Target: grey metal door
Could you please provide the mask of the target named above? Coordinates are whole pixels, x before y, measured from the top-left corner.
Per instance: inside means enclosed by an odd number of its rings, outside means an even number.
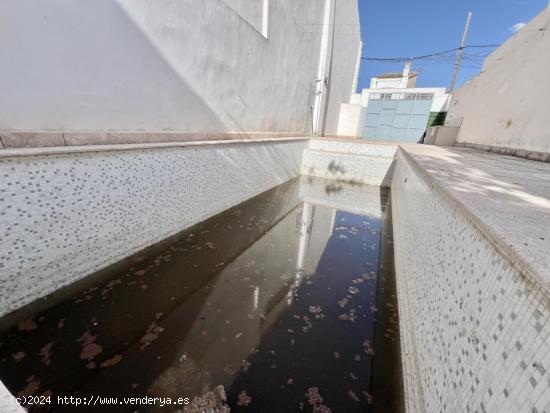
[[[371,94],[367,108],[367,114],[363,132],[363,138],[372,140],[407,141],[416,142],[420,139],[426,128],[429,117],[433,99],[433,94],[423,93],[409,93]]]

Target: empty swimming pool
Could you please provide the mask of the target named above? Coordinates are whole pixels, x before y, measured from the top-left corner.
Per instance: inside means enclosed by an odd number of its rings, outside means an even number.
[[[0,378],[13,394],[26,400],[31,411],[74,411],[76,406],[62,397],[72,397],[80,402],[79,411],[175,412],[179,411],[316,412],[394,412],[402,410],[398,321],[393,264],[391,216],[388,189],[305,177],[300,177],[263,193],[138,254],[21,309],[0,322]]]

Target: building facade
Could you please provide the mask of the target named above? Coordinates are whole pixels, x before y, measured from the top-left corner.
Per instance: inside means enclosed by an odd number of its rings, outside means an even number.
[[[546,159],[550,161],[550,117],[548,116],[550,81],[549,71],[550,67],[550,38],[548,31],[550,24],[550,4],[537,16],[492,53],[485,61],[481,72],[454,93],[446,123],[450,127],[458,128],[456,141],[459,145],[522,156],[529,156],[535,159]]]
[[[356,78],[361,41],[357,0],[305,0],[295,1],[273,0],[161,0],[153,2],[147,0],[47,1],[19,0],[0,2],[0,22],[3,32],[0,42],[0,51],[7,64],[0,67],[0,130],[4,133],[11,131],[172,131],[194,133],[265,133],[294,135],[336,133],[340,104],[348,101]]]
[[[443,124],[446,114],[449,96],[444,88],[416,88],[417,73],[411,71],[411,64],[407,63],[402,73],[388,73],[372,78],[370,88],[362,90],[361,94],[354,94],[349,104],[342,105],[338,135],[362,137],[371,140],[410,141],[418,142],[421,138],[427,127]]]

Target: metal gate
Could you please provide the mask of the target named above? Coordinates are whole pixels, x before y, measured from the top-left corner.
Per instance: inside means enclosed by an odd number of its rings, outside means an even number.
[[[369,97],[366,120],[363,132],[363,138],[371,140],[381,140],[418,142],[426,128],[429,117],[433,99],[433,94],[429,93],[371,93]]]

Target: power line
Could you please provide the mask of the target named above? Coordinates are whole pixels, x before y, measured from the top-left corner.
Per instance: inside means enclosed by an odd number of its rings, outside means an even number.
[[[458,51],[462,48],[455,48],[447,50],[419,56],[409,57],[361,57],[361,60],[371,61],[388,62],[404,62],[413,60],[431,60],[431,58],[444,57],[449,57],[449,55]],[[464,47],[461,49],[476,48],[495,48],[501,45],[469,45]]]

